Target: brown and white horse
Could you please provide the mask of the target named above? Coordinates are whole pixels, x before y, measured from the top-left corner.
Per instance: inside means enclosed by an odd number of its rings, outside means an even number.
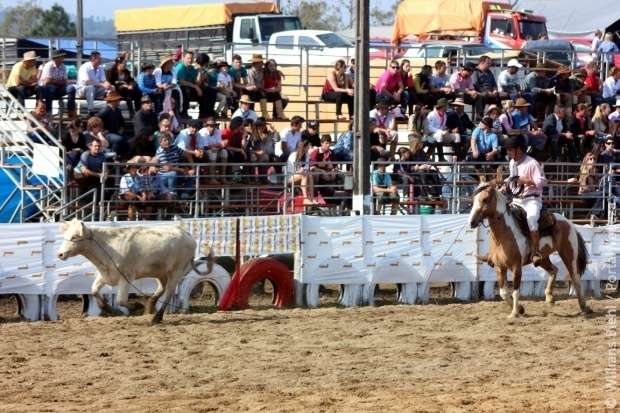
[[[519,302],[519,291],[523,266],[531,263],[530,250],[528,238],[520,229],[516,218],[511,211],[507,197],[496,188],[495,181],[481,183],[473,193],[473,205],[469,218],[471,228],[477,228],[483,220],[487,218],[490,235],[490,247],[488,256],[479,258],[495,267],[501,298],[512,307],[511,318],[524,313],[524,308]],[[588,256],[584,240],[570,221],[558,214],[554,214],[556,223],[551,229],[549,234],[541,234],[540,245],[540,252],[543,258],[540,265],[549,275],[545,291],[546,304],[553,305],[553,288],[558,269],[551,262],[549,257],[554,251],[558,252],[568,271],[570,279],[577,295],[581,311],[585,314],[591,311],[587,306],[581,291],[580,277],[585,272]],[[511,299],[508,293],[506,280],[508,269],[513,273],[513,290]]]

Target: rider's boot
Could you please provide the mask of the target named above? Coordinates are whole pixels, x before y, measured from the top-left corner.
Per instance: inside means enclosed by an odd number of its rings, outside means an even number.
[[[540,236],[538,231],[530,231],[530,242],[531,260],[535,267],[539,266],[542,259],[542,255],[540,253],[539,248]]]

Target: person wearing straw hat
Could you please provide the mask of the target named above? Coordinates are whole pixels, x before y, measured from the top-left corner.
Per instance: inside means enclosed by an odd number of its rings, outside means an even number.
[[[121,157],[128,153],[128,139],[123,135],[124,123],[124,119],[120,107],[120,102],[123,98],[119,93],[113,90],[105,98],[106,106],[98,112],[96,116],[100,118],[103,122],[104,134],[110,145],[111,150]]]
[[[573,98],[572,89],[570,78],[572,72],[569,67],[564,66],[560,66],[557,70],[556,74],[551,78],[550,83],[550,87],[553,87],[555,91],[558,98],[556,105],[560,105],[566,108],[569,112],[572,111]]]
[[[65,51],[56,50],[52,52],[51,60],[44,64],[41,73],[39,84],[41,94],[45,102],[47,113],[52,113],[52,103],[54,99],[60,99],[66,94],[68,98],[67,109],[69,118],[73,119],[77,117],[75,99],[77,90],[75,85],[68,83],[67,71],[63,62],[66,55]]]
[[[461,144],[461,138],[460,134],[449,130],[446,125],[447,117],[446,113],[448,105],[447,99],[441,98],[437,102],[433,111],[429,113],[425,120],[424,129],[425,135],[423,139],[426,144],[430,147],[429,156],[433,154],[436,148],[439,162],[445,162],[446,160],[443,153],[443,143],[450,143]]]
[[[91,52],[89,61],[82,64],[78,72],[77,85],[77,97],[87,99],[87,107],[90,115],[94,113],[94,103],[95,99],[100,99],[104,98],[106,94],[114,88],[107,80],[104,69],[101,63],[101,54],[97,51]]]
[[[254,101],[258,101],[260,106],[261,116],[267,119],[269,117],[266,92],[264,88],[264,69],[263,58],[261,54],[253,54],[251,62],[252,62],[252,66],[248,72],[248,83],[245,88],[248,92],[250,98]]]
[[[36,63],[38,58],[35,51],[28,51],[24,53],[22,60],[14,65],[9,75],[6,85],[7,89],[18,101],[24,107],[25,99],[36,94],[37,93],[38,73]]]
[[[528,145],[536,147],[539,150],[543,150],[546,142],[546,137],[542,132],[538,126],[535,118],[529,112],[530,104],[523,98],[521,97],[516,99],[514,106],[515,110],[512,114],[513,124],[513,128],[528,138]]]
[[[249,95],[245,94],[240,97],[239,102],[239,108],[233,113],[232,118],[240,117],[244,120],[249,119],[255,122],[258,116],[255,111],[251,109],[251,106],[254,102],[251,100]]]
[[[172,110],[170,100],[174,99],[178,107],[183,105],[183,96],[179,87],[176,82],[176,79],[173,68],[174,64],[174,56],[164,56],[160,61],[159,65],[153,72],[155,79],[156,86],[161,92],[163,96],[162,101],[162,107],[161,112],[169,112]]]
[[[507,68],[500,73],[497,80],[499,93],[506,97],[509,97],[514,100],[521,90],[521,81],[518,73],[522,66],[517,59],[513,58],[508,61]]]
[[[456,98],[450,105],[452,109],[447,112],[446,128],[452,132],[461,134],[462,142],[464,143],[475,127],[471,120],[465,111],[465,103],[463,98]],[[461,143],[457,144],[455,142],[454,146],[456,155],[461,159],[465,156],[462,152]]]

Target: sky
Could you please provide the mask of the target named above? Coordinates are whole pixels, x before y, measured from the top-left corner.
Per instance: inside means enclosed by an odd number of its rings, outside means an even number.
[[[115,9],[151,7],[170,5],[178,5],[202,3],[215,3],[220,1],[210,0],[107,0],[103,1],[97,0],[83,0],[83,12],[85,17],[93,16],[113,18]],[[76,10],[77,4],[76,0],[39,0],[40,6],[45,9],[50,8],[55,2],[64,7],[70,14],[76,14]],[[12,1],[1,1],[5,5]]]

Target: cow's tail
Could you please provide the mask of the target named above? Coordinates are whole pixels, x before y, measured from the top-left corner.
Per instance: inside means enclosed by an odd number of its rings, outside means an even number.
[[[209,248],[209,254],[206,256],[197,259],[192,262],[192,268],[198,275],[203,276],[210,274],[212,271],[215,260],[212,248]],[[207,271],[203,272],[196,267],[205,261],[207,262]]]
[[[588,253],[585,241],[579,232],[578,232],[574,226],[573,229],[576,232],[578,241],[577,262],[577,271],[580,277],[585,273],[588,260]]]

